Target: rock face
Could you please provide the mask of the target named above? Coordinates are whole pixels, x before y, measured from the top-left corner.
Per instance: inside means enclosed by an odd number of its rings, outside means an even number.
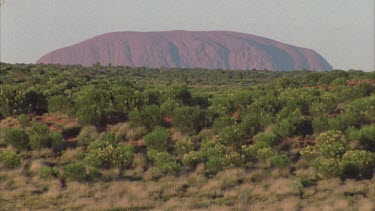
[[[198,67],[210,69],[240,69],[244,70],[248,69],[287,70],[303,69],[319,71],[327,71],[332,69],[331,65],[321,56],[313,50],[294,46],[286,44],[273,40],[253,35],[241,33],[225,31],[167,31],[163,32],[114,32],[101,35],[71,46],[59,49],[45,55],[35,63],[54,64],[80,64],[86,66],[90,66],[99,62],[101,65],[149,67],[157,68],[162,66],[167,67],[196,68]]]

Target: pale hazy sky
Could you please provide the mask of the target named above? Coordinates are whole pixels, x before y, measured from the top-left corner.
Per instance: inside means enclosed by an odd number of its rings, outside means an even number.
[[[55,49],[76,43],[100,34],[115,31],[162,31],[182,29],[187,30],[227,30],[248,33],[266,37],[290,44],[313,49],[322,55],[336,69],[360,69],[368,71],[374,71],[374,44],[374,0],[6,0],[1,9],[1,61],[13,63],[33,63],[43,55]]]

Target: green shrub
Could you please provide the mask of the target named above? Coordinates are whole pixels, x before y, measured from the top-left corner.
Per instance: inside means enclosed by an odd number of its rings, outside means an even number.
[[[166,151],[168,148],[169,135],[165,128],[160,127],[156,127],[151,133],[147,134],[144,138],[146,146],[150,149],[153,149],[159,151]]]
[[[319,156],[320,155],[318,150],[317,147],[313,146],[309,146],[302,148],[300,151],[301,156],[306,159],[308,160],[312,160]]]
[[[217,156],[211,156],[213,157],[209,157],[209,158],[205,164],[205,172],[208,174],[215,174],[221,170],[223,169],[222,160],[222,158]]]
[[[373,125],[365,126],[360,129],[358,136],[360,143],[367,149],[371,151],[375,151],[375,124]]]
[[[107,109],[109,106],[110,101],[109,96],[107,92],[100,89],[89,89],[80,94],[77,100],[77,111],[76,113],[78,121],[81,125],[98,125],[103,123],[106,119]]]
[[[213,123],[213,129],[216,131],[220,131],[225,128],[231,126],[233,126],[235,123],[235,119],[228,115],[224,115],[226,116],[222,116],[216,119],[215,120]]]
[[[52,146],[59,144],[61,144],[62,143],[64,139],[62,134],[59,132],[51,132],[50,135],[51,142]]]
[[[9,168],[11,169],[19,167],[21,164],[21,158],[17,155],[18,154],[12,151],[6,150],[4,150],[0,149],[0,164],[4,166],[5,168]]]
[[[29,124],[29,119],[27,115],[23,114],[19,115],[17,118],[18,122],[21,126],[22,127],[24,128],[28,126]]]
[[[237,126],[230,126],[232,127],[227,127],[222,130],[219,134],[219,142],[226,146],[232,146],[239,149],[244,142],[245,141],[243,135],[240,130]]]
[[[141,111],[135,110],[131,111],[129,114],[129,120],[133,126],[144,126],[148,129],[150,130],[154,128],[163,124],[162,117],[159,106],[155,105],[149,105],[144,107]]]
[[[225,154],[222,158],[221,163],[223,168],[227,168],[238,167],[242,165],[243,163],[242,159],[241,154],[235,151],[229,151],[229,152]]]
[[[276,133],[282,137],[290,137],[294,136],[299,135],[311,134],[312,130],[312,126],[310,121],[306,120],[303,117],[299,116],[301,117],[291,117],[283,119],[280,120],[276,125],[274,131]]]
[[[256,158],[259,160],[265,160],[269,158],[274,154],[271,148],[267,147],[266,148],[262,148],[257,150]]]
[[[257,142],[264,142],[268,144],[269,146],[273,146],[277,145],[280,141],[280,139],[277,135],[272,132],[264,132],[262,133],[258,133],[258,134],[254,136],[254,141]]]
[[[181,108],[177,108],[174,113],[172,118],[173,120],[172,122],[173,126],[180,130],[180,131],[184,133],[195,134],[197,133],[205,126],[206,122],[205,115],[203,111],[198,107],[183,107]]]
[[[283,168],[287,167],[291,161],[289,157],[285,155],[276,154],[274,155],[270,158],[271,164],[272,167]]]
[[[334,86],[339,86],[339,87],[347,85],[346,84],[346,78],[337,78],[331,82],[331,85]]]
[[[109,134],[89,144],[87,153],[84,161],[91,166],[99,168],[107,168],[118,167],[122,169],[131,165],[133,161],[134,154],[133,153],[133,147],[130,145],[125,146],[119,145],[117,141],[112,139],[114,138]]]
[[[331,142],[333,143],[319,145],[318,149],[321,156],[325,157],[326,158],[338,158],[342,156],[348,149],[348,146],[346,142],[340,141],[338,142]]]
[[[318,153],[322,156],[326,158],[338,158],[342,156],[348,149],[348,145],[347,141],[342,133],[338,131],[331,130],[326,132],[319,135],[317,139],[317,143],[316,145]]]
[[[318,176],[321,177],[333,177],[340,176],[341,172],[340,173],[340,168],[339,163],[340,163],[339,159],[333,158],[323,158],[321,159],[317,159],[313,161],[313,165],[312,165],[318,172]]]
[[[8,128],[9,129],[5,129],[5,143],[9,144],[16,148],[18,150],[24,150],[28,148],[29,146],[29,137],[27,133],[23,130],[22,129]]]
[[[336,142],[346,142],[346,140],[342,132],[341,131],[333,130],[329,130],[329,131],[322,133],[318,136],[317,141],[317,145],[323,145],[330,144]]]
[[[48,98],[48,112],[62,112],[67,113],[69,110],[71,106],[71,105],[67,97],[63,95],[56,95]]]
[[[250,113],[252,114],[246,114],[242,120],[242,121],[239,127],[241,131],[241,133],[245,135],[245,137],[250,137],[258,133],[261,127],[260,123],[260,119],[259,115],[254,114]]]
[[[270,113],[265,113],[267,114],[262,114],[259,121],[260,127],[261,128],[265,128],[274,122],[274,116]]]
[[[361,170],[359,166],[355,163],[350,161],[341,161],[340,164],[340,176],[343,178],[359,178],[361,174]]]
[[[177,101],[173,99],[169,99],[165,101],[160,105],[160,110],[162,115],[165,116],[172,116],[176,108],[177,108],[181,105]]]
[[[39,172],[40,177],[44,179],[48,179],[55,178],[59,176],[59,172],[57,168],[55,167],[54,167],[44,166],[46,167],[42,167]]]
[[[96,128],[97,127],[91,126],[85,126],[87,127],[83,127],[79,134],[77,138],[78,145],[81,146],[87,147],[90,143],[95,141],[99,136],[99,134]]]
[[[189,167],[193,167],[197,165],[198,163],[202,161],[202,157],[201,152],[197,151],[192,151],[188,153],[183,155],[182,160],[182,164],[185,166]]]
[[[98,143],[102,146],[115,145],[119,144],[120,140],[119,139],[116,135],[110,132],[104,132],[106,133],[102,133],[97,140],[96,143]],[[91,145],[95,146],[94,144]]]
[[[266,158],[272,155],[272,151],[268,143],[264,142],[257,142],[254,144],[249,146],[245,146],[247,145],[242,146],[242,152],[244,156],[245,162],[250,161],[258,161],[259,159]]]
[[[113,105],[114,110],[118,112],[127,113],[140,105],[142,97],[140,92],[131,87],[127,85],[123,84],[122,86],[114,85],[115,86],[110,86],[111,90],[110,92],[111,98]]]
[[[72,127],[64,127],[61,133],[62,133],[62,134],[64,138],[75,137],[79,135],[81,128],[82,127],[74,126]]]
[[[84,182],[82,181],[88,181],[94,178],[100,174],[95,170],[89,170],[84,164],[80,163],[73,163],[66,165],[64,168],[64,176],[69,180]]]
[[[319,133],[329,130],[328,122],[327,118],[323,117],[316,117],[318,118],[314,118],[312,122],[312,125],[314,133]]]
[[[203,140],[202,144],[201,142],[201,147],[199,151],[200,152],[200,156],[202,160],[202,161],[206,161],[211,157],[223,157],[226,152],[227,152],[227,148],[222,144],[219,142],[215,140]]]
[[[24,94],[23,99],[23,106],[26,110],[27,113],[31,113],[42,114],[46,112],[47,112],[47,103],[44,95],[38,91],[33,90],[33,88],[29,88]]]
[[[361,125],[363,121],[363,116],[357,111],[353,109],[348,109],[336,117],[329,118],[328,121],[329,128],[332,130],[336,130],[345,131],[346,128],[350,126],[352,126],[357,127]]]
[[[182,156],[189,153],[190,152],[194,150],[194,144],[191,139],[185,139],[181,140],[178,140],[175,145],[175,150],[176,148],[177,155]]]
[[[36,123],[34,123],[31,128],[30,133],[29,131],[30,139],[30,145],[32,149],[36,150],[47,147],[51,147],[52,141],[50,137],[50,133],[49,129],[46,124]]]
[[[148,158],[154,163],[155,167],[165,174],[175,174],[179,171],[180,167],[174,158],[167,152],[158,152],[154,150],[151,150],[147,152],[147,154]]]
[[[342,160],[340,164],[340,169],[344,177],[360,177],[368,172],[372,170],[372,169],[375,165],[375,153],[363,150],[349,150],[343,155]]]

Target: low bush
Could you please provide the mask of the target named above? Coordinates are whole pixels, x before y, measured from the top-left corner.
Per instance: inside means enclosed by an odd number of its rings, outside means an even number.
[[[181,140],[178,140],[175,145],[175,147],[177,155],[182,156],[189,153],[190,152],[194,150],[194,144],[192,140],[190,139],[185,139]]]
[[[339,159],[333,158],[319,158],[315,160],[314,160],[312,164],[312,165],[316,170],[317,168],[318,176],[321,177],[325,178],[324,177],[328,178],[333,177],[340,176],[341,172],[340,171],[340,165],[339,167],[340,162]]]
[[[264,142],[256,142],[255,144],[248,146],[244,145],[241,149],[244,156],[244,160],[245,162],[252,161],[257,161],[261,159],[265,159],[269,157],[273,154],[271,149],[268,143]]]
[[[239,128],[240,127],[234,126],[230,126],[232,127],[227,127],[222,130],[219,134],[219,138],[220,142],[221,143],[226,146],[232,146],[236,148],[240,148],[244,142],[244,137]]]
[[[258,133],[261,128],[260,121],[261,118],[256,114],[252,114],[246,114],[242,120],[242,121],[239,127],[241,131],[241,133],[245,135],[245,137],[250,137]]]
[[[342,132],[333,130],[331,130],[321,134],[318,136],[316,145],[319,155],[324,157],[327,158],[337,158],[342,156],[348,149],[348,143],[345,137]]]
[[[270,146],[274,146],[278,144],[280,142],[280,138],[275,134],[272,132],[264,132],[262,133],[258,133],[258,134],[254,136],[254,141],[257,142],[262,142],[266,143]]]
[[[20,166],[22,161],[21,160],[20,156],[16,155],[18,154],[14,152],[13,151],[0,149],[0,164],[6,168],[7,168],[11,169],[16,168]]]
[[[341,173],[344,178],[349,177],[354,178],[361,177],[371,172],[372,168],[375,167],[375,153],[369,151],[361,150],[349,150],[344,154],[340,163],[340,167]]]
[[[212,128],[216,131],[220,131],[225,128],[231,126],[233,126],[235,123],[235,119],[228,115],[224,115],[226,116],[222,116],[214,120]]]
[[[59,172],[57,168],[56,167],[52,167],[47,166],[43,167],[42,167],[39,172],[39,176],[44,179],[48,179],[55,178],[59,176]]]
[[[46,124],[36,123],[34,123],[31,128],[30,133],[29,131],[30,139],[30,145],[32,149],[36,150],[47,147],[51,147],[52,142],[50,137],[50,133],[49,129]]]
[[[81,182],[86,181],[91,181],[100,176],[100,172],[97,169],[93,168],[89,168],[84,165],[85,164],[79,163],[73,163],[66,165],[64,168],[64,176],[69,180],[77,181]]]
[[[54,146],[58,144],[61,144],[62,143],[64,139],[62,134],[59,132],[52,132],[50,133],[51,145]]]
[[[28,126],[29,124],[29,119],[27,115],[23,114],[19,115],[17,118],[18,122],[20,125],[20,126],[24,128]]]
[[[71,106],[71,105],[67,97],[63,95],[56,95],[54,96],[50,96],[52,97],[48,98],[48,111],[51,112],[68,112]]]
[[[197,151],[192,151],[188,153],[183,155],[182,160],[182,164],[187,167],[195,167],[198,163],[202,161],[201,153]]]
[[[158,152],[154,150],[150,150],[147,154],[148,158],[154,163],[155,167],[165,174],[175,174],[179,171],[180,167],[172,155],[171,155],[167,152]]]
[[[100,168],[109,168],[118,167],[122,169],[131,165],[133,161],[134,156],[133,151],[133,147],[130,145],[125,146],[119,145],[117,141],[111,139],[114,138],[109,135],[103,135],[107,137],[103,137],[94,142],[90,143],[88,147],[88,151],[84,160],[88,164],[95,167]]]
[[[243,163],[241,154],[235,151],[229,151],[229,152],[225,154],[222,158],[221,163],[223,168],[229,168],[238,167],[242,165]]]
[[[138,111],[139,110],[134,110],[129,113],[129,120],[133,126],[143,126],[147,128],[148,130],[152,130],[154,128],[163,124],[161,112],[159,106],[155,105],[146,105],[142,110]]]
[[[222,158],[217,156],[210,156],[205,164],[205,172],[208,174],[215,174],[221,170],[223,169],[223,167]]]
[[[361,145],[362,144],[367,150],[374,151],[375,151],[375,124],[373,125],[365,126],[360,129],[358,136]]]
[[[95,141],[99,136],[99,134],[95,126],[85,126],[87,127],[83,127],[79,134],[77,138],[78,145],[81,146],[87,147],[90,143]]]
[[[145,143],[148,149],[153,149],[159,151],[166,151],[168,148],[169,135],[165,128],[160,127],[156,127],[152,132],[148,134],[144,137]]]
[[[288,166],[291,161],[291,159],[286,155],[274,154],[270,159],[272,168],[273,167],[280,168],[284,168]]]
[[[173,126],[180,130],[180,131],[184,133],[195,134],[199,132],[205,125],[206,124],[205,113],[198,107],[180,107],[182,108],[177,108],[174,113],[172,118],[173,120],[172,122]]]
[[[29,146],[29,138],[28,134],[23,130],[21,129],[11,128],[7,128],[9,129],[5,129],[5,136],[4,138],[6,143],[11,145],[18,150],[26,150]]]

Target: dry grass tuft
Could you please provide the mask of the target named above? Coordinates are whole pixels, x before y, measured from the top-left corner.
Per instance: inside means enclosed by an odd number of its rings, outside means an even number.
[[[123,141],[127,139],[127,134],[130,129],[130,127],[129,123],[121,122],[114,125],[110,125],[108,128],[109,131],[115,134]]]
[[[61,156],[60,158],[59,156],[59,162],[62,163],[74,162],[77,161],[77,155],[80,151],[81,153],[81,148],[76,148],[74,149],[67,149]]]
[[[358,204],[358,210],[363,211],[374,211],[375,209],[375,201],[374,203],[375,199],[373,198],[372,200],[367,198],[362,198],[364,199],[360,199],[357,204]]]
[[[32,161],[30,166],[29,169],[30,172],[37,173],[44,167],[45,167],[45,165],[43,161],[43,159],[37,159]]]
[[[136,128],[132,128],[127,131],[126,135],[127,139],[131,141],[136,140],[138,140],[142,138],[145,134],[147,131],[145,127],[134,127]]]
[[[326,191],[330,191],[334,190],[337,187],[341,186],[342,184],[341,180],[338,178],[334,178],[330,179],[327,179],[318,181],[317,186],[317,191],[322,192]]]

